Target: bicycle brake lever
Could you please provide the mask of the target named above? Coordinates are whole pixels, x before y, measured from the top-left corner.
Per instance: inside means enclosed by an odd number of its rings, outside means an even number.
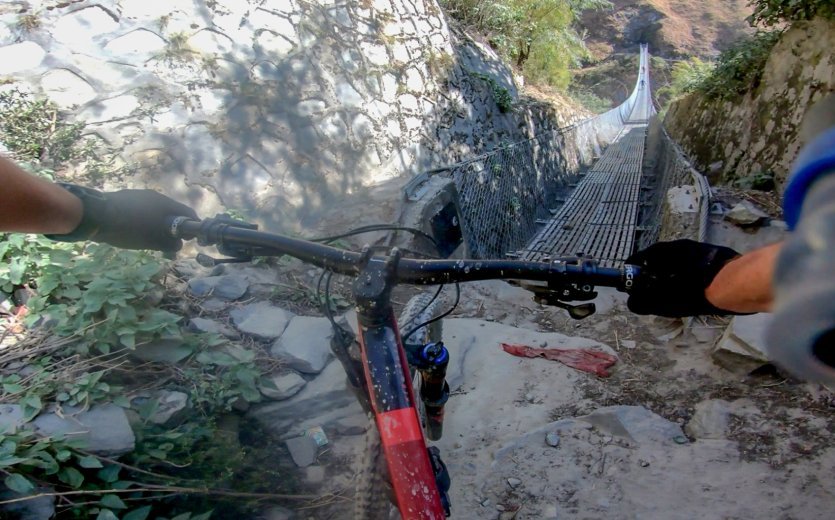
[[[238,257],[218,259],[202,253],[198,253],[196,260],[202,267],[214,267],[220,264],[235,263],[245,263],[251,261],[253,257]]]
[[[577,305],[572,305],[548,296],[535,296],[534,300],[538,303],[565,309],[571,317],[576,320],[581,320],[590,316],[596,312],[596,307],[594,303],[588,303]]]

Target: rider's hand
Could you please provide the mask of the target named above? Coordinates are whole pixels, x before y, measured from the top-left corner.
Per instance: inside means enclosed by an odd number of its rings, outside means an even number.
[[[714,314],[734,314],[711,305],[705,295],[705,290],[717,274],[727,262],[740,255],[731,248],[688,240],[676,240],[676,241],[656,243],[644,250],[637,252],[626,260],[625,264],[638,265],[641,269],[641,274],[631,292],[627,303],[630,310],[638,314],[650,314],[669,317],[679,317]]]
[[[62,184],[63,187],[80,198],[83,202],[84,210],[81,222],[73,232],[65,235],[47,235],[53,240],[68,241],[93,240],[126,249],[150,249],[168,252],[177,252],[182,246],[182,240],[171,237],[168,233],[168,223],[171,217],[184,216],[198,220],[194,210],[159,193],[152,190],[127,189],[113,192],[103,192],[74,185]]]

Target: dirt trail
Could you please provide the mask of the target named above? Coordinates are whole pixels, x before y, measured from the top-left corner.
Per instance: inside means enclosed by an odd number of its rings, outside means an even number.
[[[500,282],[462,284],[462,300],[456,312],[444,322],[444,338],[453,353],[448,377],[453,393],[448,405],[444,437],[438,444],[452,476],[453,519],[556,518],[826,518],[835,506],[835,498],[827,485],[835,463],[835,450],[829,447],[835,427],[831,392],[789,379],[770,367],[748,375],[717,366],[710,353],[728,321],[716,318],[687,321],[635,316],[627,311],[624,294],[601,289],[595,315],[580,322],[569,319],[564,311],[537,306],[526,291]],[[517,358],[502,351],[501,342],[562,348],[595,347],[619,356],[610,378],[598,378],[550,360]],[[326,476],[314,489],[350,495],[352,458],[360,448],[358,436],[335,438],[332,451],[319,458]],[[720,225],[721,237],[743,251],[763,242],[763,237]],[[351,502],[306,511],[308,518],[344,518]],[[780,238],[770,229],[765,242]]]

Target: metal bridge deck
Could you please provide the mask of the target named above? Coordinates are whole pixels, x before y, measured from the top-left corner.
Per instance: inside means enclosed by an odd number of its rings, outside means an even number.
[[[566,202],[536,235],[524,250],[519,252],[520,259],[535,261],[548,261],[554,258],[579,254],[591,255],[604,267],[617,267],[631,254],[634,242],[640,197],[641,172],[646,132],[646,125],[638,123],[629,125],[619,140],[612,144],[587,173]]]

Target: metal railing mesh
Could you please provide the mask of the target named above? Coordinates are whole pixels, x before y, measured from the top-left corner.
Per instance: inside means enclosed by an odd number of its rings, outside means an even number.
[[[536,231],[537,220],[551,217],[550,211],[562,197],[566,196],[583,166],[587,165],[622,131],[624,124],[623,112],[630,113],[621,106],[599,116],[566,128],[544,133],[532,139],[507,146],[470,160],[451,166],[442,173],[453,178],[459,193],[462,220],[470,257],[476,258],[503,258],[508,252],[521,249]]]
[[[534,138],[501,148],[469,160],[431,171],[453,178],[459,193],[463,227],[470,256],[474,258],[503,258],[510,252],[522,249],[537,230],[537,221],[551,217],[551,211],[568,193],[583,167],[587,165],[621,134],[636,109],[645,120],[655,112],[649,99],[648,48],[642,44],[638,80],[629,98],[619,106],[605,113],[572,126],[540,134]]]
[[[655,172],[657,182],[652,192],[652,196],[642,213],[641,221],[644,231],[640,237],[638,246],[642,249],[656,242],[660,234],[661,229],[663,208],[669,189],[676,186],[692,185],[698,190],[699,208],[699,226],[696,239],[700,241],[705,241],[707,236],[709,217],[711,193],[709,184],[705,176],[701,174],[695,169],[687,156],[677,143],[673,140],[662,126],[660,130],[659,142]]]

